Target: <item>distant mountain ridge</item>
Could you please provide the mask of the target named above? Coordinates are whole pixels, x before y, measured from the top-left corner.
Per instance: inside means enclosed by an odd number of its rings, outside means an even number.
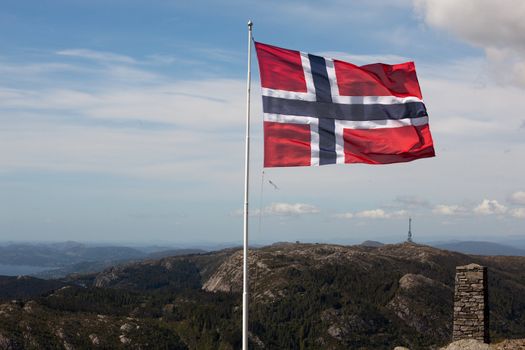
[[[466,254],[482,255],[495,256],[501,255],[502,256],[525,256],[525,249],[522,249],[498,243],[493,242],[481,241],[460,241],[456,242],[451,242],[435,244],[431,245],[437,248],[463,253]]]
[[[99,247],[93,246],[88,246],[84,244],[75,242],[65,242],[63,243],[37,244],[23,243],[16,243],[0,246],[0,264],[57,267],[88,261],[99,261],[110,260],[131,259],[145,257],[146,254],[137,249],[119,246],[103,246]]]
[[[12,271],[17,271],[16,266],[38,267],[37,271],[29,274],[43,278],[60,278],[72,273],[91,273],[100,271],[108,267],[128,262],[162,257],[202,253],[206,251],[199,249],[178,249],[160,246],[139,248],[133,248],[125,246],[101,246],[89,245],[73,241],[42,243],[11,243],[0,245],[0,265],[5,265],[3,270],[8,274],[9,266],[13,266]],[[48,267],[50,270],[42,271],[42,267]]]

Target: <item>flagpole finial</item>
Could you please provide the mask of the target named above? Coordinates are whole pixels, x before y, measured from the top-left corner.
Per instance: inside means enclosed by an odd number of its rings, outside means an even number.
[[[253,25],[253,23],[250,19],[247,24],[249,29],[251,30]]]

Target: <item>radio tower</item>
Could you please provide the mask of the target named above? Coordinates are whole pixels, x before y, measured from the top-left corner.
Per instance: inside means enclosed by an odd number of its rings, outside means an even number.
[[[412,243],[413,241],[412,239],[411,224],[412,219],[410,217],[409,219],[409,224],[408,235],[407,242]]]

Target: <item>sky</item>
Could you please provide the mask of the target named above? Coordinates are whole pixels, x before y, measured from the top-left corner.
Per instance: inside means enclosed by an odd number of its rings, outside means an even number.
[[[3,1],[0,13],[0,241],[57,241],[163,243],[186,245],[206,242],[225,244],[242,242],[242,221],[247,50],[247,20],[253,20],[255,41],[346,60],[357,64],[415,62],[438,156],[408,163],[376,166],[358,165],[263,169],[262,164],[262,112],[257,63],[253,61],[251,120],[250,241],[255,244],[288,241],[356,243],[366,240],[398,242],[406,238],[409,217],[413,218],[413,233],[415,241],[487,240],[513,244],[525,241],[525,2],[519,0],[366,0],[278,1],[58,0],[38,1]]]

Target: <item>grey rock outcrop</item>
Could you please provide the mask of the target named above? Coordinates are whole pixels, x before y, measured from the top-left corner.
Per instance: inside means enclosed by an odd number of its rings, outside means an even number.
[[[464,340],[459,340],[452,343],[447,346],[440,349],[441,350],[489,350],[491,349],[489,345],[474,339],[462,339]]]

